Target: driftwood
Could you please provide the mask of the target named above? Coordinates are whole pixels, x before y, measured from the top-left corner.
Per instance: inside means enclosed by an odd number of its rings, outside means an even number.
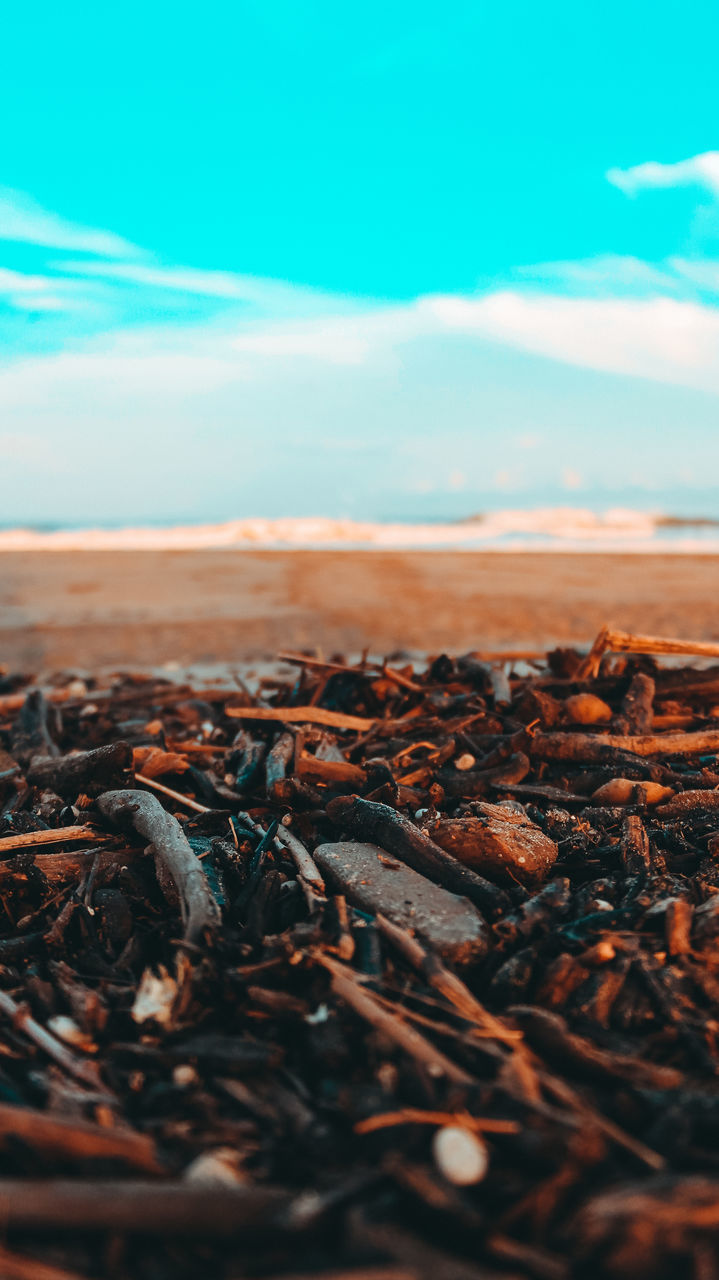
[[[37,1181],[0,1179],[0,1202],[6,1229],[32,1231],[95,1231],[132,1232],[154,1235],[233,1237],[277,1229],[281,1221],[281,1210],[290,1208],[290,1197],[277,1190],[157,1181],[103,1181],[95,1178],[90,1182],[49,1180]],[[292,1215],[288,1212],[285,1225],[290,1226]]]
[[[13,756],[24,766],[37,754],[48,756],[58,756],[59,749],[52,737],[49,726],[50,706],[41,690],[33,690],[24,698],[20,712],[11,730],[11,748]]]
[[[620,652],[669,655],[694,655],[704,657],[719,657],[719,643],[673,639],[651,636],[631,634],[605,626],[599,632],[587,657],[577,670],[576,678],[582,680],[597,676],[602,656],[607,652]]]
[[[174,882],[179,897],[186,940],[193,943],[201,939],[204,929],[215,930],[220,924],[220,912],[201,865],[188,842],[178,822],[164,810],[157,799],[140,791],[124,790],[105,793],[98,802],[99,811],[113,823],[125,827],[130,826],[151,845],[157,860]]]
[[[375,720],[336,712],[315,706],[293,707],[240,707],[228,706],[225,713],[232,718],[245,720],[276,721],[287,723],[307,723],[323,725],[338,729],[353,730],[359,732],[365,732],[374,726]]]
[[[530,752],[535,758],[552,761],[593,762],[601,763],[608,758],[606,751],[626,752],[642,757],[654,757],[663,758],[679,755],[689,756],[719,752],[719,730],[708,730],[688,733],[670,733],[658,735],[626,735],[567,733],[537,734],[531,742]]]
[[[76,1271],[71,1272],[64,1267],[57,1267],[51,1264],[40,1262],[37,1258],[15,1252],[0,1246],[0,1274],[4,1280],[83,1280]]]
[[[265,777],[267,794],[273,798],[277,798],[278,786],[286,777],[288,768],[295,755],[295,738],[291,732],[281,734],[267,756],[265,764]]]
[[[568,1280],[576,1276],[709,1280],[719,1272],[714,1149],[719,1128],[719,812],[719,669],[669,668],[642,653],[642,636],[582,679],[582,654],[560,649],[529,669],[508,655],[438,656],[419,665],[291,656],[292,676],[267,674],[239,692],[137,677],[27,689],[11,674],[0,698],[0,1144],[2,1155],[0,1274],[25,1280],[192,1280],[196,1277],[353,1280]],[[112,769],[126,767],[129,742],[137,789],[116,789]],[[507,841],[487,859],[487,833]],[[540,854],[522,865],[526,837]]]
[[[55,1117],[44,1112],[21,1107],[0,1104],[0,1146],[6,1148],[19,1140],[50,1158],[84,1161],[93,1160],[115,1161],[130,1168],[155,1174],[161,1171],[154,1144],[148,1136],[124,1129],[90,1124],[74,1118]]]
[[[44,829],[0,837],[0,855],[22,849],[31,849],[66,843],[71,844],[81,842],[95,842],[103,838],[94,827],[87,825],[73,825],[54,829]]]
[[[132,750],[128,742],[119,742],[85,752],[79,752],[59,757],[34,755],[27,772],[28,781],[39,788],[52,790],[61,795],[71,794],[75,798],[81,791],[91,795],[97,795],[110,788],[121,784],[132,763]]]

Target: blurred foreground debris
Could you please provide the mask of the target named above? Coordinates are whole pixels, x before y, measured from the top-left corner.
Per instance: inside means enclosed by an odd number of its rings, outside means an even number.
[[[559,649],[542,658],[437,655],[424,668],[289,654],[295,677],[264,677],[254,693],[125,675],[99,686],[69,675],[41,687],[9,674],[0,681],[0,1207],[3,1223],[0,1276],[60,1280],[190,1280],[194,1277],[359,1280],[551,1280],[719,1276],[719,666],[705,665],[719,648],[603,629],[588,655]],[[676,665],[676,654],[698,655],[703,666]]]

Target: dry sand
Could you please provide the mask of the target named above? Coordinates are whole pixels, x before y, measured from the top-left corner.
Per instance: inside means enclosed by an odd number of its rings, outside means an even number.
[[[588,643],[605,620],[622,628],[705,639],[719,638],[719,556],[454,552],[261,551],[107,552],[6,553],[0,556],[0,662],[14,670],[83,669],[109,665],[154,666],[167,662],[233,662],[285,648],[318,647],[324,652],[357,653],[366,645],[375,653],[461,651],[472,649],[542,648],[553,643]]]

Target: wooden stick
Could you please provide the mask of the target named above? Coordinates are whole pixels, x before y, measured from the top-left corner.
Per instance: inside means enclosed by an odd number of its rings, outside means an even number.
[[[600,630],[589,653],[578,668],[575,678],[581,680],[595,678],[598,674],[602,656],[606,652],[627,652],[664,655],[679,654],[713,657],[719,657],[719,643],[686,640],[634,634],[616,630],[605,624]]]
[[[12,1021],[14,1028],[23,1033],[70,1075],[95,1089],[100,1088],[98,1067],[93,1061],[79,1059],[70,1049],[38,1023],[30,1014],[26,1007],[20,1005],[5,992],[0,990],[0,1012]]]
[[[418,1108],[408,1107],[396,1111],[375,1114],[354,1125],[354,1132],[361,1135],[404,1124],[424,1124],[438,1126],[455,1125],[480,1132],[510,1134],[521,1132],[518,1122],[487,1117],[477,1117],[465,1112],[459,1114],[437,1111],[426,1111]]]
[[[384,664],[382,668],[382,676],[401,687],[413,692],[427,693],[427,686],[423,686],[414,681],[400,672]]]
[[[315,723],[335,728],[366,732],[374,727],[376,720],[337,712],[314,706],[294,707],[225,707],[225,714],[231,718],[267,721],[278,721],[282,723]]]
[[[96,829],[87,825],[76,825],[63,828],[50,829],[17,834],[0,838],[0,855],[18,849],[32,848],[48,844],[71,843],[86,840],[98,841],[106,838],[98,833]]]
[[[227,1237],[270,1227],[283,1207],[291,1203],[286,1192],[256,1187],[233,1187],[178,1181],[0,1179],[0,1217],[6,1230],[110,1231],[172,1236]]]
[[[300,665],[324,671],[362,675],[373,675],[378,676],[380,673],[379,668],[374,668],[365,664],[354,665],[315,658],[303,654],[285,651],[280,651],[277,655],[277,660],[295,665]]]
[[[117,868],[141,855],[138,850],[126,849],[118,850],[94,847],[96,848],[57,852],[38,852],[32,862],[51,883],[72,879],[78,884],[84,873],[89,872],[97,858],[97,871],[99,875],[111,868]],[[29,858],[27,853],[21,853],[14,857],[0,861],[0,880],[10,876],[27,876]]]
[[[148,777],[141,773],[135,773],[135,780],[166,796],[179,802],[182,806],[203,814],[213,812],[213,810],[157,781]]]
[[[507,1026],[485,1008],[459,977],[444,965],[435,954],[427,950],[407,931],[378,913],[375,921],[382,934],[427,981],[432,987],[445,997],[464,1018],[473,1023],[485,1034],[512,1048],[522,1041],[522,1033]]]
[[[27,771],[27,781],[42,789],[48,788],[62,795],[69,793],[77,795],[81,790],[93,795],[104,789],[121,784],[132,764],[132,749],[126,741],[119,742],[87,751],[80,751],[57,757],[36,755],[32,760]]]
[[[324,895],[325,889],[325,883],[316,864],[308,851],[302,843],[287,827],[280,823],[276,832],[275,839],[288,850],[302,879],[319,893]]]
[[[433,1076],[441,1076],[454,1083],[468,1085],[474,1082],[472,1077],[438,1050],[423,1036],[403,1020],[400,1010],[395,1006],[390,1010],[380,1003],[373,993],[363,988],[353,971],[316,948],[311,951],[312,958],[332,975],[332,989],[337,996],[352,1008],[355,1013],[375,1029],[380,1031],[416,1060]]]
[[[346,761],[325,760],[306,752],[301,752],[298,759],[296,770],[297,776],[327,783],[346,783],[355,787],[361,787],[366,781],[366,771],[359,766]]]
[[[174,817],[166,812],[157,798],[141,791],[121,790],[106,793],[97,800],[100,812],[111,821],[123,826],[130,825],[153,846],[156,856],[175,884],[179,894],[186,941],[193,944],[200,941],[205,930],[215,931],[221,923],[220,909],[210,889],[201,863],[193,851],[180,825]]]
[[[95,1125],[82,1120],[61,1116],[24,1107],[0,1104],[0,1144],[7,1147],[9,1139],[18,1139],[49,1157],[80,1159],[115,1159],[138,1170],[148,1173],[160,1173],[161,1169],[152,1139],[133,1130]]]
[[[275,1272],[272,1276],[268,1276],[265,1280],[418,1280],[418,1271],[390,1264],[381,1265],[365,1265],[359,1268],[352,1267],[329,1271],[322,1270],[321,1277],[317,1271],[288,1272],[283,1270],[281,1274]],[[28,1275],[27,1280],[44,1280],[43,1276],[33,1277]],[[80,1280],[80,1278],[73,1277],[69,1280]]]
[[[634,736],[556,732],[548,734],[537,734],[531,739],[528,749],[533,757],[541,759],[586,762],[601,761],[603,748],[623,751],[644,757],[654,756],[665,757],[676,755],[719,754],[719,730],[701,730],[694,732],[683,732]]]
[[[5,1280],[85,1280],[76,1272],[72,1272],[41,1261],[35,1258],[9,1250],[0,1245],[0,1276]]]

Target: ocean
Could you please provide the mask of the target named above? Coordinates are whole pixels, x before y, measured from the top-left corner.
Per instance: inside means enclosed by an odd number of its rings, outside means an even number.
[[[318,516],[267,518],[254,516],[213,523],[142,524],[108,527],[26,527],[0,528],[0,552],[36,551],[269,549],[296,550],[441,550],[503,552],[599,552],[695,554],[719,555],[719,519],[711,517],[677,516],[617,506],[602,511],[570,506],[548,506],[528,509],[507,507],[462,519],[424,521],[366,521]]]

